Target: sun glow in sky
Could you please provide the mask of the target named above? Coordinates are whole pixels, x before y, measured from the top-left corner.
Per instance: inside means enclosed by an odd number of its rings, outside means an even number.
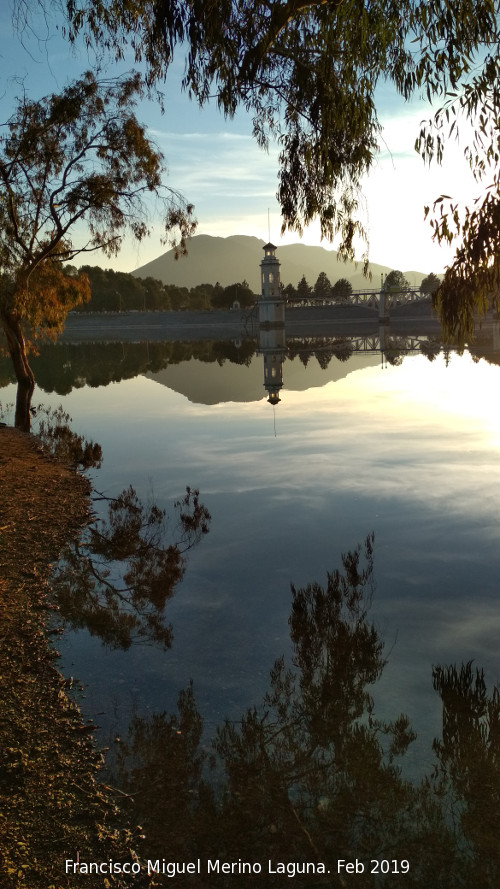
[[[166,157],[168,168],[167,184],[180,192],[194,205],[199,224],[198,233],[224,237],[239,234],[255,236],[278,244],[295,243],[300,239],[295,232],[280,236],[281,218],[276,198],[279,148],[273,145],[267,154],[253,141],[251,120],[242,112],[232,121],[226,121],[214,107],[199,108],[179,89],[183,63],[180,58],[175,61],[166,83],[166,111],[162,116],[156,103],[146,102],[138,110],[138,117],[145,123]],[[424,220],[424,206],[433,202],[440,194],[448,194],[460,202],[470,203],[480,192],[468,168],[459,145],[449,145],[442,167],[426,167],[413,148],[422,121],[433,115],[430,106],[422,101],[407,104],[386,86],[380,89],[380,115],[383,128],[380,152],[364,184],[360,204],[360,217],[368,232],[370,260],[405,271],[440,272],[452,260],[454,249],[433,244],[429,222]],[[9,9],[2,8],[0,15],[0,55],[3,72],[3,84],[0,105],[3,122],[13,110],[13,98],[24,89],[34,98],[63,87],[71,77],[77,76],[92,63],[84,52],[73,52],[52,25],[39,20],[32,33],[25,32],[22,41],[13,34]],[[130,244],[113,260],[95,255],[93,263],[130,272],[164,252],[159,235],[153,231],[152,238],[140,245]],[[304,244],[320,245],[319,226],[313,223],[303,234]],[[323,241],[322,246],[329,248],[337,246]]]

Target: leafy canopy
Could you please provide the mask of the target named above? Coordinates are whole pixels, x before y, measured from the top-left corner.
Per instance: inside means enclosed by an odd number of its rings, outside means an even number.
[[[339,278],[335,283],[332,288],[332,295],[335,300],[341,302],[346,301],[352,293],[353,289],[351,282],[345,278]]]
[[[179,250],[184,250],[186,239],[194,229],[192,210],[176,192],[162,185],[163,157],[135,117],[134,106],[143,89],[137,73],[122,79],[101,81],[88,72],[58,94],[34,101],[23,95],[12,117],[0,129],[0,181],[2,197],[0,204],[0,261],[3,275],[0,293],[0,307],[36,329],[59,329],[68,309],[77,299],[77,279],[63,275],[61,265],[81,253],[103,250],[107,255],[117,254],[126,232],[141,241],[149,232],[148,218],[151,212],[147,199],[151,197],[160,201],[166,241],[174,228],[180,232]]]
[[[438,289],[440,285],[440,278],[436,274],[431,272],[422,281],[420,287],[420,294],[434,294]]]
[[[314,285],[314,296],[321,298],[326,298],[330,297],[331,293],[331,283],[328,277],[325,272],[320,272],[316,281]]]
[[[409,282],[401,270],[393,270],[387,274],[384,283],[384,289],[386,290],[397,289],[404,290],[410,287]]]
[[[353,258],[356,238],[367,241],[358,206],[360,186],[378,151],[381,129],[376,101],[377,85],[389,82],[405,100],[424,96],[438,108],[433,117],[423,124],[415,145],[425,162],[442,161],[446,142],[465,133],[464,152],[478,180],[479,195],[474,206],[461,210],[451,197],[441,195],[434,204],[433,230],[435,239],[458,244],[455,259],[435,296],[447,331],[463,340],[472,330],[476,308],[485,308],[500,289],[500,173],[500,113],[499,0],[323,0],[96,0],[91,4],[59,0],[66,13],[66,32],[72,41],[82,36],[102,57],[123,58],[130,49],[145,68],[148,87],[158,89],[177,51],[185,58],[183,87],[201,106],[213,98],[229,118],[241,107],[252,115],[255,139],[265,148],[273,138],[280,145],[278,199],[282,210],[283,228],[301,232],[303,227],[318,217],[322,236],[330,239],[340,234],[340,257]],[[15,9],[21,22],[35,0],[16,0]]]
[[[125,0],[80,5],[74,0],[66,0],[69,37],[74,40],[81,33],[100,50],[121,57],[131,45],[137,61],[145,62],[148,84],[158,84],[164,77],[176,49],[185,54],[184,88],[202,105],[214,96],[224,114],[232,116],[241,105],[252,114],[255,138],[264,146],[275,137],[281,146],[278,197],[283,212],[283,227],[297,230],[318,216],[322,235],[331,239],[338,231],[342,237],[341,253],[352,256],[354,236],[365,233],[358,217],[357,195],[362,175],[369,170],[378,147],[380,128],[374,93],[381,80],[391,82],[406,100],[416,93],[443,102],[443,110],[422,130],[418,147],[424,157],[441,159],[444,141],[442,125],[451,94],[466,118],[479,117],[477,151],[466,147],[473,165],[480,169],[491,155],[489,136],[498,137],[498,0],[432,0],[279,0]]]

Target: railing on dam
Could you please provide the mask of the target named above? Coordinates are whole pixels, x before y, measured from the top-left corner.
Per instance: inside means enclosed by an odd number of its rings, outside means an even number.
[[[396,305],[401,305],[426,299],[428,295],[421,293],[419,285],[413,285],[400,290],[391,290],[386,291],[379,288],[371,288],[354,291],[344,298],[323,296],[316,296],[312,294],[306,299],[294,299],[286,301],[287,308],[293,308],[305,306],[332,305],[362,305],[379,310],[381,293],[383,294],[387,308]]]

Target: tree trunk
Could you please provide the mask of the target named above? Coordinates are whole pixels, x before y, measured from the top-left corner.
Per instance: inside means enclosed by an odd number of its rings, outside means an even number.
[[[30,413],[31,401],[35,385],[35,379],[27,358],[25,341],[19,318],[18,313],[12,310],[2,309],[1,318],[18,385],[15,415],[15,426],[26,432],[30,432]]]

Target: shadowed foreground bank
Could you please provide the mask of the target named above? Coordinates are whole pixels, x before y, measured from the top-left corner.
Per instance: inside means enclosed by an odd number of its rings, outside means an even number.
[[[117,829],[115,806],[106,790],[95,781],[101,758],[91,743],[92,726],[84,724],[78,708],[66,695],[66,682],[54,665],[55,653],[49,642],[52,611],[47,580],[51,561],[56,559],[63,545],[76,536],[88,517],[90,487],[85,479],[43,453],[34,438],[9,427],[0,427],[0,871],[5,889],[29,889],[84,885],[88,887],[104,886],[103,877],[64,875],[64,859],[79,857],[100,861],[110,857],[130,860],[133,837],[127,830]],[[128,884],[114,881],[114,887]]]

